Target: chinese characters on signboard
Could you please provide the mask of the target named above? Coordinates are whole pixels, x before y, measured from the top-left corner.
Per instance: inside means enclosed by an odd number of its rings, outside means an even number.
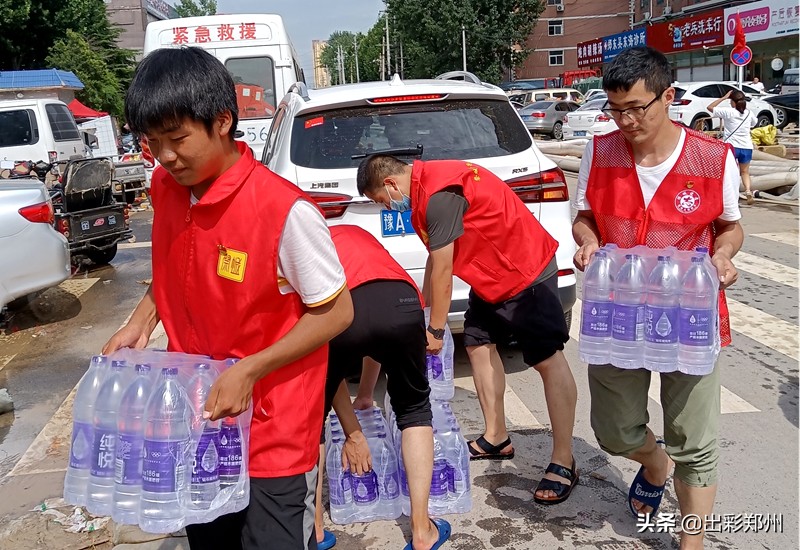
[[[612,60],[623,50],[633,47],[644,46],[646,43],[646,34],[644,28],[632,30],[602,38],[602,52],[603,62],[608,62]]]
[[[601,64],[603,61],[603,39],[596,39],[580,43],[577,46],[577,63],[579,67],[584,67],[597,64]]]
[[[706,13],[676,19],[652,25],[647,28],[647,44],[662,52],[667,53],[685,51],[708,47],[721,46],[723,42],[723,10],[714,10]]]
[[[766,0],[743,5],[736,8],[729,8],[724,11],[724,43],[728,45],[733,44],[735,31],[735,22],[737,10],[741,18],[747,41],[750,42],[784,36],[797,35],[799,29],[800,9],[796,0]]]
[[[160,19],[169,19],[177,16],[177,13],[172,6],[163,0],[147,0],[145,6],[146,11]]]
[[[257,25],[253,23],[241,23],[236,25],[226,24],[190,27],[180,26],[172,28],[172,44],[178,45],[187,44],[199,44],[213,42],[219,42],[239,40],[271,40],[271,32],[269,27],[265,25]]]

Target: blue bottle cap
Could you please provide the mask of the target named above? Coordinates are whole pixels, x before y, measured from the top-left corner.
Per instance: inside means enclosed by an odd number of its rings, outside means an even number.
[[[225,361],[225,365],[228,366],[232,366],[236,364],[239,360],[240,359],[235,358],[231,358],[226,360]]]
[[[151,368],[149,364],[138,364],[134,367],[136,368],[136,372],[140,374],[145,373],[149,373],[151,369]]]
[[[691,259],[692,263],[704,263],[704,257],[700,256],[693,256]]]
[[[666,262],[670,261],[671,257],[669,256],[658,256],[658,261],[661,262]]]
[[[207,363],[197,363],[194,368],[198,371],[206,371],[210,369],[210,365]]]
[[[709,248],[707,247],[697,247],[696,246],[695,251],[701,253],[706,254],[709,252]]]
[[[122,360],[114,360],[111,365],[113,369],[118,370],[122,369],[126,366],[126,362]]]
[[[162,375],[171,377],[173,376],[177,376],[178,372],[178,368],[176,367],[165,367],[163,368],[162,369]]]

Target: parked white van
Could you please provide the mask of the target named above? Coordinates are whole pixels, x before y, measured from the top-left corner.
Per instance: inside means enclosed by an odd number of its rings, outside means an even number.
[[[224,63],[231,74],[236,86],[239,122],[238,128],[242,133],[241,139],[249,145],[257,158],[261,158],[266,138],[276,106],[295,82],[304,81],[304,74],[297,61],[297,56],[280,16],[272,14],[231,14],[171,19],[153,22],[147,25],[145,38],[144,53],[167,47],[196,46],[207,50]]]
[[[781,90],[781,94],[798,93],[800,90],[800,69],[796,68],[785,69],[783,76]]]
[[[66,161],[75,156],[85,156],[86,147],[73,116],[64,102],[54,98],[32,98],[28,99],[0,99],[0,160],[18,161],[22,160],[54,162],[59,161]]]

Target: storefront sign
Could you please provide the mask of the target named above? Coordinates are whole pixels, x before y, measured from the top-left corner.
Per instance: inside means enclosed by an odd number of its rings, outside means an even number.
[[[678,18],[647,27],[647,44],[664,53],[687,51],[707,47],[721,46],[724,42],[724,17],[723,10],[719,9],[686,17]]]
[[[174,8],[164,0],[146,0],[145,5],[146,11],[147,11],[159,19],[170,19],[178,16]]]
[[[622,51],[631,47],[644,46],[646,42],[645,28],[641,28],[608,36],[602,38],[602,50],[603,62],[608,62],[612,60]]]
[[[765,0],[725,9],[725,45],[731,45],[734,41],[736,13],[739,12],[748,43],[779,37],[794,35],[796,40],[799,29],[800,11],[797,0]]]
[[[584,67],[597,64],[601,64],[603,61],[603,39],[596,39],[580,43],[577,46],[577,63],[579,67]]]

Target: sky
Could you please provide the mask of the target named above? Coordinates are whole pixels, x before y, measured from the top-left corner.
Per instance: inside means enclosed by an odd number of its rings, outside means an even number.
[[[309,83],[313,80],[312,40],[325,40],[335,31],[365,32],[374,25],[385,6],[383,0],[270,0],[217,0],[217,13],[272,13],[281,15]]]

